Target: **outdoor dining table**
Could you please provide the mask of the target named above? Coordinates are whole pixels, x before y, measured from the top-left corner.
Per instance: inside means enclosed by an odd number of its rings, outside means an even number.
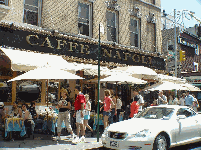
[[[8,133],[12,131],[20,131],[20,136],[23,137],[26,133],[25,127],[24,123],[23,118],[11,117],[13,118],[6,118],[5,121],[5,137],[7,137]]]
[[[43,131],[50,131],[55,134],[55,130],[57,126],[57,124],[58,116],[54,114],[49,114],[47,119],[47,115],[44,115],[43,119],[44,121],[42,128]],[[65,128],[65,125],[63,121],[61,127],[64,128]]]

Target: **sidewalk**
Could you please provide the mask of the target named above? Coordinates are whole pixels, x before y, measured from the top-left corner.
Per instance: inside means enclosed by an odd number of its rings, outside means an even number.
[[[101,140],[101,138],[99,138],[99,142],[97,142],[97,138],[93,137],[94,138],[86,138],[86,142],[84,143],[79,143],[76,145],[71,143],[73,142],[67,138],[65,137],[67,136],[61,136],[61,140],[59,141],[54,141],[50,135],[35,135],[35,136],[34,140],[28,139],[22,140],[8,141],[4,141],[0,140],[0,149],[3,150],[11,150],[22,149],[45,150],[50,150],[50,148],[61,150],[76,150],[91,149],[95,149],[101,147],[102,147]]]

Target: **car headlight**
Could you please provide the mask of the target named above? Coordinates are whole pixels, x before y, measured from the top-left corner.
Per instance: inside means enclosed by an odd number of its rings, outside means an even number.
[[[135,134],[129,134],[128,137],[131,138],[135,138],[133,137],[137,138],[141,137],[145,137],[149,136],[151,132],[150,133],[149,129],[145,129],[141,131],[140,131]]]

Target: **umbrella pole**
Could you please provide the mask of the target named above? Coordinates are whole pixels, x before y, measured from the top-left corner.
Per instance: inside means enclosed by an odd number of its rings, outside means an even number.
[[[49,80],[47,78],[47,93],[46,97],[47,101],[47,108],[48,106],[48,88]]]
[[[117,98],[117,94],[118,90],[117,83],[119,82],[116,82],[116,100]]]
[[[48,101],[49,103],[48,96],[48,88],[49,80],[47,78],[47,96],[46,94],[47,102],[47,109],[48,107]],[[48,130],[48,110],[47,112],[47,126],[46,126]]]

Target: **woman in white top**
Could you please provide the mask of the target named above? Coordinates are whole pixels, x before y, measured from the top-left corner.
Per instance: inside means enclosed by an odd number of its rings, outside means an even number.
[[[86,127],[92,132],[91,136],[93,136],[93,129],[88,125],[88,121],[90,118],[91,104],[89,100],[89,95],[87,94],[85,94],[86,106],[84,118],[84,127],[86,131]]]
[[[191,95],[193,96],[195,103],[193,105],[193,109],[197,112],[198,111],[197,108],[199,108],[199,104],[197,99],[194,94]]]
[[[31,126],[32,130],[32,134],[33,133],[35,125],[35,124],[32,117],[31,113],[27,110],[28,106],[27,104],[22,104],[22,111],[23,111],[21,116],[22,116],[24,123],[25,127],[27,127]]]
[[[182,95],[179,100],[179,105],[181,106],[185,106],[185,100],[186,94],[184,93],[182,93]]]
[[[117,97],[117,103],[116,107],[117,111],[117,116],[116,120],[117,122],[120,121],[120,113],[122,105],[122,103],[121,99]]]

